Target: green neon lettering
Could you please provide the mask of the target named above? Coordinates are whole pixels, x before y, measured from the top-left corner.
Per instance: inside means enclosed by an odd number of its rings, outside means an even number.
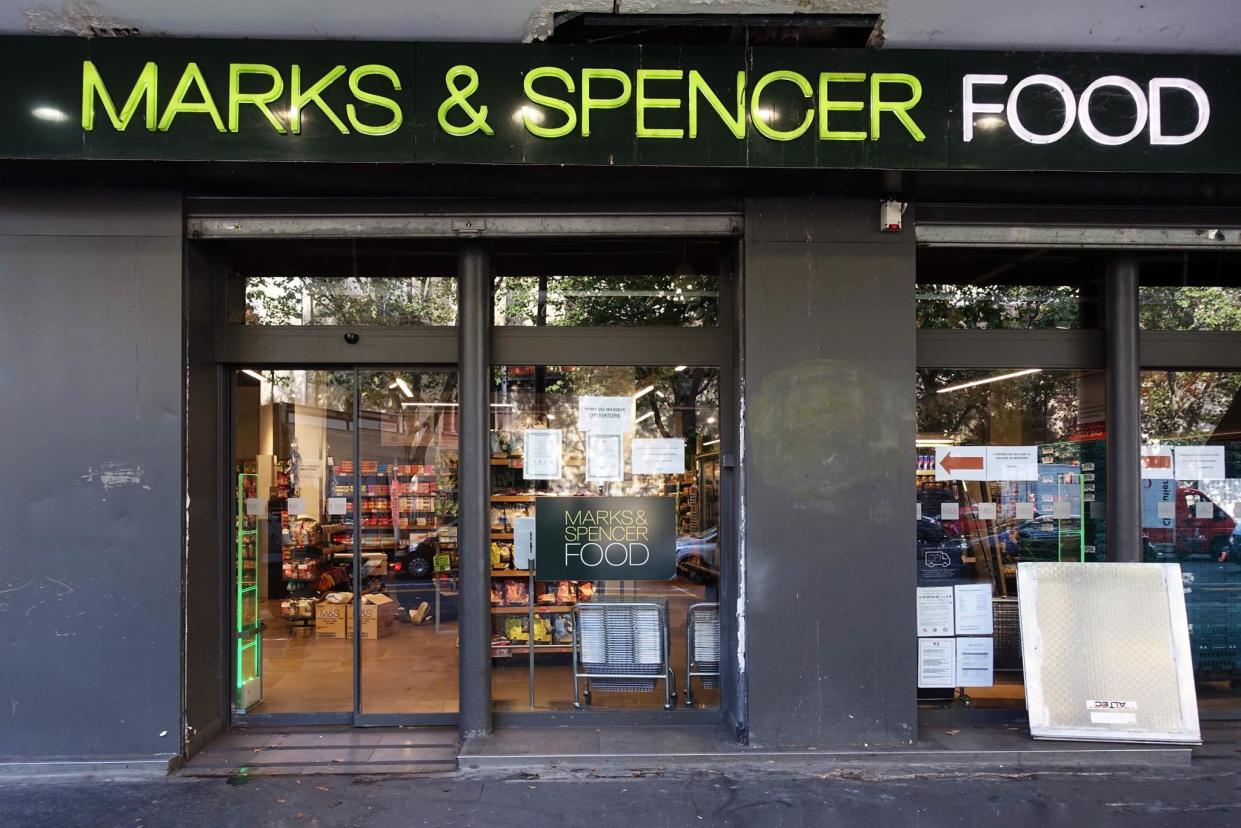
[[[92,61],[83,61],[82,99],[82,128],[87,131],[93,130],[95,123],[95,101],[96,95],[115,129],[119,131],[125,130],[141,102],[145,99],[145,124],[147,129],[153,131],[157,128],[157,65],[153,62],[146,62],[119,115],[97,69]]]
[[[814,107],[809,107],[800,126],[791,130],[778,130],[767,124],[761,114],[761,95],[767,85],[776,81],[787,81],[797,86],[805,98],[810,99],[814,93],[812,86],[804,76],[798,73],[786,70],[780,70],[767,73],[756,83],[750,103],[751,115],[755,128],[763,135],[772,140],[785,141],[796,139],[805,133],[810,127],[814,118]]]
[[[523,107],[523,121],[526,129],[533,135],[544,138],[559,138],[571,133],[577,125],[577,114],[572,104],[560,99],[536,92],[533,87],[534,81],[544,77],[554,78],[562,82],[569,93],[575,92],[575,85],[572,76],[564,70],[556,67],[545,66],[536,68],[525,74],[523,83],[525,94],[532,103],[562,112],[566,117],[565,123],[557,127],[544,127],[533,121],[534,113]]]
[[[241,105],[248,104],[257,107],[276,131],[282,135],[286,132],[285,127],[268,106],[280,97],[284,89],[284,83],[280,74],[274,67],[264,64],[230,64],[228,132],[239,132],[240,110]],[[247,74],[265,75],[271,79],[271,86],[266,92],[256,93],[244,93],[240,91],[240,77]]]
[[[619,109],[631,99],[632,84],[627,74],[619,70],[607,68],[584,68],[581,73],[582,80],[581,89],[581,133],[585,138],[591,134],[590,123],[591,110]],[[602,79],[617,81],[621,86],[621,94],[612,98],[594,98],[591,94],[592,81]]]
[[[680,80],[684,75],[683,70],[677,69],[662,70],[654,69],[639,69],[637,73],[636,94],[636,134],[638,138],[663,138],[680,139],[684,137],[684,130],[680,128],[656,128],[646,126],[645,117],[647,109],[679,109],[682,104],[681,98],[655,98],[646,96],[645,86],[647,81],[668,80]]]
[[[822,72],[819,77],[818,101],[819,115],[819,140],[848,141],[865,140],[868,134],[864,131],[834,131],[829,128],[829,111],[860,111],[864,109],[864,101],[838,101],[830,99],[828,85],[833,82],[850,83],[865,82],[866,73]]]
[[[346,69],[344,65],[336,65],[311,86],[303,91],[301,84],[301,65],[293,64],[291,70],[291,80],[289,120],[290,131],[294,134],[300,134],[302,127],[302,111],[309,103],[314,103],[336,127],[341,134],[349,134],[348,128],[323,100],[321,95],[328,87],[345,73]]]
[[[403,113],[398,103],[390,98],[365,91],[360,86],[359,82],[361,78],[371,75],[378,75],[388,80],[396,92],[402,88],[396,72],[387,66],[376,64],[357,66],[349,75],[348,83],[351,93],[361,102],[376,105],[392,112],[392,117],[387,123],[380,125],[366,125],[358,119],[355,106],[352,102],[346,105],[347,116],[354,129],[363,134],[374,136],[387,135],[397,130],[403,122]]]
[[[735,117],[726,108],[697,70],[691,70],[689,74],[689,138],[696,138],[698,134],[698,96],[702,96],[721,119],[736,139],[744,139],[746,130],[745,113],[745,97],[746,75],[744,70],[737,72],[736,90]]]
[[[218,132],[226,132],[225,126],[201,72],[196,63],[190,62],[183,73],[168,105],[160,119],[158,129],[165,132],[171,129],[175,117],[179,114],[209,114]],[[191,86],[196,86],[202,100],[198,102],[188,102],[184,100]]]
[[[917,143],[925,140],[925,134],[907,113],[919,102],[922,95],[922,85],[916,77],[905,73],[876,73],[871,76],[870,115],[870,138],[877,141],[880,137],[881,114],[886,111],[893,113]],[[904,101],[885,101],[881,99],[881,88],[884,83],[902,84],[910,88],[910,97]]]

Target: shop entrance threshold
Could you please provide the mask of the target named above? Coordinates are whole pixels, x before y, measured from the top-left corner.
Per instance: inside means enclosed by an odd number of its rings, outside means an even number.
[[[224,733],[184,764],[179,773],[184,776],[232,777],[254,775],[387,774],[429,774],[453,772],[457,769],[458,730],[451,727],[360,728],[339,727],[270,728],[234,728]]]
[[[1015,769],[1190,765],[1193,751],[1185,746],[1033,741],[1026,730],[991,725],[983,727],[921,727],[917,744],[826,750],[775,750],[739,745],[724,728],[703,726],[639,727],[514,727],[499,729],[487,736],[467,740],[460,751],[460,769],[502,768],[525,769],[536,767],[586,769],[604,766],[635,769],[720,763],[770,766],[781,763],[800,764],[822,770],[858,766],[899,768],[964,766]]]

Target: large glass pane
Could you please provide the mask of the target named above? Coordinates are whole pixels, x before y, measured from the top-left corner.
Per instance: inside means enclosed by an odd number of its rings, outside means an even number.
[[[511,243],[495,249],[494,315],[497,326],[662,326],[698,327],[718,325],[721,253],[718,243],[699,241],[596,241],[544,243],[533,249],[522,243]]]
[[[244,276],[244,324],[270,326],[356,325],[454,325],[456,320],[456,280],[450,277],[342,277],[330,275],[308,275],[304,276]]]
[[[1187,252],[1151,254],[1141,263],[1140,324],[1146,330],[1191,331],[1241,331],[1241,256],[1235,253]]]
[[[1142,461],[1142,517],[1144,556],[1149,561],[1177,561],[1181,566],[1200,707],[1235,707],[1241,704],[1241,462],[1241,372],[1181,371],[1148,371],[1141,374],[1141,406],[1144,447]]]
[[[919,250],[916,298],[917,327],[953,329],[1072,329],[1097,325],[1097,299],[1101,259],[1080,251],[934,248]]]
[[[719,372],[717,368],[686,366],[593,367],[541,365],[497,367],[494,374],[492,452],[492,532],[493,696],[497,710],[566,709],[574,703],[573,660],[574,608],[585,604],[618,601],[655,604],[664,614],[670,666],[684,690],[687,655],[695,664],[694,672],[718,672],[718,592],[720,557],[719,518]],[[676,566],[672,580],[541,581],[536,578],[513,545],[516,526],[546,499],[580,496],[647,496],[668,498],[676,515]],[[626,691],[596,680],[592,685],[591,706],[602,709],[660,709],[665,703],[663,682],[639,682]],[[626,402],[620,433],[592,440],[579,417],[579,404],[587,395]],[[550,479],[534,479],[524,435],[554,431],[561,461]],[[718,707],[718,677],[694,678],[693,707]],[[635,465],[635,440],[663,439],[659,466]],[[595,644],[620,647],[630,630],[610,627]],[[640,453],[656,445],[643,442]],[[692,611],[695,604],[715,605]]]
[[[919,369],[916,374],[917,413],[916,470],[918,587],[927,588],[982,584],[992,599],[994,684],[974,687],[962,680],[964,690],[978,706],[1018,706],[1024,703],[1016,599],[1016,566],[1021,561],[1100,561],[1106,559],[1105,502],[1105,380],[1103,372],[1027,369],[1004,371]],[[953,688],[919,688],[920,699],[946,701],[954,697]]]
[[[455,371],[360,371],[359,375],[360,401],[359,512],[350,503],[346,523],[351,530],[356,513],[362,540],[361,553],[367,576],[363,588],[361,707],[362,713],[444,713],[458,710],[457,630],[459,561],[457,552],[458,452],[457,377]],[[346,475],[334,479],[338,494],[352,494],[352,479]]]
[[[354,462],[353,376],[351,371],[301,371],[240,370],[233,374],[233,445],[237,511],[236,530],[235,626],[237,709],[253,713],[350,712],[353,708],[353,652],[346,627],[348,602],[353,598],[352,538],[344,523],[344,512],[330,509],[333,474]]]

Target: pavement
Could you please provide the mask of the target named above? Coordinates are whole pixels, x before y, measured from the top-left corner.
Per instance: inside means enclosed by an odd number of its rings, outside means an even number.
[[[1195,751],[1192,763],[1170,766],[1010,770],[973,766],[908,769],[899,765],[825,769],[811,762],[747,762],[634,767],[470,768],[439,775],[235,776],[223,778],[72,778],[0,782],[0,826],[108,827],[113,826],[213,826],[502,826],[506,828],[693,826],[1006,826],[1241,826],[1241,737],[1240,725]]]

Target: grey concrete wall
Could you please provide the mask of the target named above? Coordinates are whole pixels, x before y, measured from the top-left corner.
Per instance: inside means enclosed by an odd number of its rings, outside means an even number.
[[[182,605],[181,582],[185,490],[182,483],[183,384],[181,207],[178,195],[134,190],[40,191],[0,190],[0,423],[3,435],[0,491],[0,749],[1,761],[26,761],[51,757],[167,757],[180,751]]]
[[[750,744],[763,747],[843,747],[910,742],[916,733],[915,530],[913,501],[915,332],[914,325],[915,252],[911,215],[902,234],[880,234],[878,201],[801,198],[749,199],[746,208],[745,315],[745,630]]]

